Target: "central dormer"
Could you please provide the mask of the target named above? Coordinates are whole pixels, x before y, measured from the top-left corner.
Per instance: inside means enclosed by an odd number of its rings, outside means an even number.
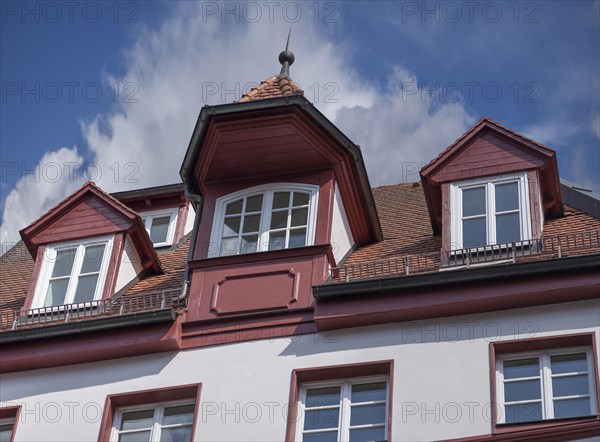
[[[281,72],[269,78],[236,102],[202,108],[180,172],[188,192],[202,196],[201,220],[195,234],[196,241],[190,266],[193,270],[190,294],[190,316],[205,319],[253,311],[288,310],[311,307],[312,303],[311,285],[325,283],[330,267],[336,267],[355,247],[381,240],[382,234],[360,149],[305,98],[301,89],[290,77],[289,68],[295,56],[287,49],[280,54]]]

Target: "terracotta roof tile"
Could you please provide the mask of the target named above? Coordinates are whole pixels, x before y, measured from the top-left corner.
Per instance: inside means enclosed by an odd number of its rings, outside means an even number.
[[[274,76],[262,82],[258,87],[251,89],[251,91],[244,95],[238,100],[235,102],[244,102],[286,96],[294,95],[298,94],[303,95],[303,90],[293,81],[287,77]]]
[[[22,308],[28,290],[29,284],[33,270],[34,262],[24,242],[20,240],[16,245],[0,257],[0,322],[3,326],[12,322],[13,313],[14,309]]]
[[[373,192],[384,236],[383,241],[359,248],[352,253],[343,264],[356,264],[391,258],[434,255],[441,250],[441,237],[433,234],[421,183],[402,183],[395,185],[374,188]],[[34,263],[22,241],[0,258],[0,310],[5,316],[14,309],[22,306],[26,295]],[[126,291],[125,296],[165,290],[175,290],[181,287],[190,240],[188,237],[177,249],[158,254],[164,273],[159,275],[149,276],[139,281]],[[568,206],[565,206],[565,217],[547,220],[544,229],[544,237],[581,232],[600,231],[600,220]],[[570,253],[573,254],[587,254],[600,252],[596,246]],[[552,259],[556,255],[542,254],[525,259],[530,260]],[[439,267],[439,260],[434,264]]]

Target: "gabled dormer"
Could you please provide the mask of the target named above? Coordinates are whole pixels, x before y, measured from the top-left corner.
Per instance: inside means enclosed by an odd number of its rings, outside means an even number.
[[[563,211],[556,155],[553,150],[504,127],[488,118],[483,118],[474,126],[421,170],[421,177],[434,232],[442,235],[442,252],[470,249],[480,250],[488,246],[501,247],[516,243],[521,244],[540,238],[543,232],[544,218],[561,216]]]
[[[194,214],[192,206],[186,199],[183,184],[175,184],[139,189],[114,193],[111,195],[139,214],[154,246],[159,251],[172,250],[192,229]]]
[[[360,149],[306,99],[298,85],[291,80],[288,67],[293,63],[293,53],[284,50],[279,58],[283,66],[279,75],[270,77],[235,103],[204,107],[201,111],[180,172],[188,192],[202,195],[201,219],[195,239],[193,259],[190,263],[193,273],[190,293],[189,318],[208,319],[253,312],[286,311],[309,308],[312,304],[311,285],[322,284],[328,278],[329,268],[336,267],[355,247],[381,240],[382,234]]]
[[[143,273],[154,274],[161,272],[159,261],[141,219],[137,213],[97,187],[93,182],[88,183],[20,232],[22,238],[35,262],[33,273],[23,310],[38,309],[35,313],[42,314],[68,304],[82,305],[110,297]]]

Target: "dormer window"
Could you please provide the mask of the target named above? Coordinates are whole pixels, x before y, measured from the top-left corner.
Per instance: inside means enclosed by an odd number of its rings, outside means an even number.
[[[462,249],[483,247],[489,245],[502,245],[531,239],[531,229],[527,175],[526,173],[491,177],[454,183],[451,185],[452,237],[452,249]]]
[[[175,231],[177,216],[177,208],[148,212],[144,212],[140,214],[144,223],[146,229],[155,247],[163,247],[172,245]]]
[[[101,299],[113,241],[113,236],[89,239],[77,242],[50,245],[45,248],[44,259],[33,303],[32,308],[54,307],[69,304],[85,303]]]
[[[253,253],[263,251],[300,247],[313,244],[316,206],[318,190],[318,186],[283,184],[278,186],[258,186],[217,199],[216,209],[211,238],[212,246],[208,257]]]

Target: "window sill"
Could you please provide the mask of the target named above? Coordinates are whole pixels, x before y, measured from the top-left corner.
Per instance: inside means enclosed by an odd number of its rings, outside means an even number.
[[[499,423],[495,425],[494,430],[495,434],[515,433],[528,431],[539,430],[554,429],[558,431],[564,427],[570,431],[571,427],[577,427],[592,423],[596,425],[600,422],[600,416],[596,414],[594,415],[557,419],[550,419],[538,421],[534,421],[513,423]]]
[[[285,260],[297,258],[314,256],[326,254],[331,265],[334,265],[334,261],[332,249],[330,244],[324,244],[279,250],[258,252],[249,254],[233,255],[207,258],[190,261],[189,265],[191,269],[211,268],[221,266],[244,263],[252,263],[270,261]]]

